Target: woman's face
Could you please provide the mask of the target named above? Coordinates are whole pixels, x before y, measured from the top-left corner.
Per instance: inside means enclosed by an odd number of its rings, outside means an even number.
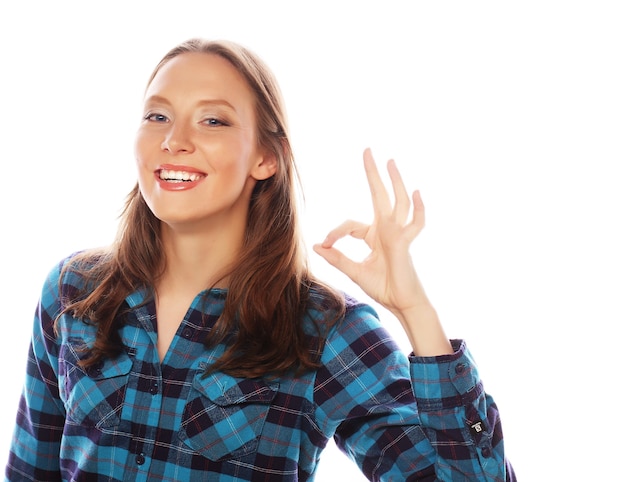
[[[172,59],[162,66],[148,87],[145,96],[142,122],[136,136],[135,149],[140,190],[146,202],[157,218],[171,226],[218,225],[225,229],[230,224],[244,225],[251,193],[256,181],[270,177],[275,171],[275,160],[258,147],[254,95],[245,80],[228,61],[216,55],[203,53],[184,53]]]

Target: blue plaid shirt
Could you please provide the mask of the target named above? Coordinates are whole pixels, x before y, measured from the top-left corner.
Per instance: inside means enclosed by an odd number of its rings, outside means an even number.
[[[505,458],[498,409],[484,390],[472,358],[462,341],[454,341],[455,354],[424,358],[403,355],[380,323],[372,308],[348,298],[347,316],[330,332],[323,351],[321,368],[300,377],[287,377],[269,380],[236,378],[219,372],[202,378],[205,368],[223,352],[223,345],[208,350],[202,342],[221,312],[226,292],[212,289],[197,296],[183,320],[162,363],[157,355],[155,306],[142,291],[135,292],[125,300],[132,310],[120,332],[127,351],[85,371],[78,366],[85,348],[95,341],[96,328],[66,315],[61,317],[55,334],[53,322],[60,311],[59,272],[62,264],[53,269],[43,287],[27,362],[27,373],[6,471],[6,480],[75,481],[282,481],[313,480],[320,454],[331,436],[370,480],[399,481],[418,480],[511,480],[515,478]],[[69,274],[62,280],[61,293],[76,283],[75,275]],[[311,319],[322,318],[320,313],[311,313]]]

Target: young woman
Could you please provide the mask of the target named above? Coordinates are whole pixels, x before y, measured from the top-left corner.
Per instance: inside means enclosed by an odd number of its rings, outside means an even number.
[[[448,340],[412,265],[408,247],[424,225],[423,208],[418,192],[409,197],[393,161],[388,164],[395,202],[390,202],[369,149],[363,155],[376,215],[371,226],[347,222],[331,232],[315,251],[358,283],[365,292],[395,314],[407,333],[414,352],[407,358],[385,331],[372,308],[322,283],[309,272],[298,232],[295,197],[295,169],[280,91],[268,68],[254,54],[237,44],[194,39],[175,47],[156,67],[145,92],[144,114],[136,139],[138,183],[128,197],[117,239],[109,249],[74,253],[52,270],[44,286],[36,315],[25,383],[6,472],[6,480],[120,481],[125,480],[289,481],[313,479],[320,454],[331,436],[370,480],[514,480],[505,456],[499,414],[493,401],[486,393],[464,342]],[[346,234],[364,240],[372,251],[365,261],[356,264],[332,246]]]

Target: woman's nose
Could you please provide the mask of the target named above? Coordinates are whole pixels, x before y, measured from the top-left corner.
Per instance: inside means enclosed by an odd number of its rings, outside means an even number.
[[[194,146],[187,128],[180,124],[175,124],[173,123],[167,133],[161,145],[162,150],[169,152],[171,154],[186,153],[193,152]]]

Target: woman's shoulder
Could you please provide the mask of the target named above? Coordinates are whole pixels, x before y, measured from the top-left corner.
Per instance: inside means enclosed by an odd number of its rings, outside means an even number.
[[[310,288],[308,295],[308,316],[317,321],[326,321],[333,319],[332,325],[341,324],[341,322],[347,318],[360,317],[368,318],[372,317],[378,320],[378,315],[372,306],[352,296],[344,291],[324,285],[318,285]]]
[[[49,269],[45,284],[49,286],[65,286],[69,285],[78,287],[84,284],[85,274],[91,272],[107,255],[105,250],[101,249],[85,249],[72,252],[60,259]]]
[[[388,331],[383,325],[373,304],[359,299],[343,291],[340,291],[344,305],[343,311],[328,331],[326,338],[327,352],[341,351],[347,347],[358,351],[363,350],[369,350],[373,347],[379,347],[385,350],[397,350],[398,346]],[[331,315],[321,312],[318,310],[314,312],[313,318],[319,320],[326,319]],[[323,299],[323,294],[316,293],[317,299]],[[315,306],[324,306],[323,301]]]
[[[383,325],[381,321],[378,313],[371,303],[358,299],[344,292],[345,306],[345,311],[344,315],[331,334],[330,340],[335,340],[340,338],[353,344],[355,340],[365,339],[372,343],[377,343],[383,340],[391,340],[391,337]]]

